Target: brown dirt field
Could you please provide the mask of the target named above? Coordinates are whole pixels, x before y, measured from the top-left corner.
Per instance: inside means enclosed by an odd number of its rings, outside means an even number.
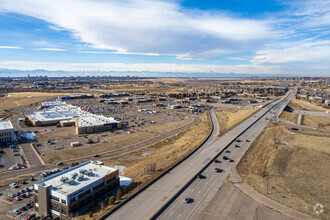
[[[190,124],[195,120],[193,118],[189,117],[190,118],[178,121],[171,122],[159,124],[150,125],[137,129],[140,130],[140,129],[143,131],[159,133],[167,133],[175,130]]]
[[[28,105],[43,101],[44,101],[48,98],[42,97],[44,98],[38,97],[40,98],[24,98],[10,99],[0,98],[0,104],[1,102],[0,109],[0,110],[9,109],[11,109],[17,107],[21,107],[28,106]]]
[[[75,148],[65,149],[48,153],[47,155],[43,157],[44,161],[47,163],[52,163],[60,161],[64,161],[82,157],[101,153],[119,149],[130,146],[136,143],[140,143],[156,136],[156,135],[148,133],[137,132],[128,134],[125,133],[117,134],[108,138],[103,136],[103,139],[107,139],[112,142],[108,143],[104,143],[92,145],[76,147]],[[58,137],[57,133],[55,133],[55,136]],[[46,138],[49,139],[49,137]]]
[[[307,102],[301,100],[300,99],[298,103],[298,101],[293,101],[290,103],[296,107],[298,108],[293,110],[301,110],[316,111],[321,111],[320,109],[314,108],[310,106],[303,104],[304,103],[318,107],[317,105]],[[299,102],[303,102],[303,103],[301,103]]]
[[[206,119],[186,130],[159,142],[148,146],[146,148],[137,150],[115,158],[101,160],[108,166],[112,166],[117,165],[126,167],[127,169],[125,176],[132,178],[134,181],[139,182],[139,187],[130,193],[125,195],[123,199],[127,197],[160,174],[162,172],[178,161],[201,144],[209,134],[211,130],[211,126],[209,117]],[[89,218],[88,214],[80,216],[78,219],[97,219],[97,217],[109,210],[113,206],[109,206],[104,210],[96,210],[93,218]],[[147,168],[155,164],[155,171]],[[203,115],[206,116],[207,112]]]
[[[261,110],[259,108],[255,109],[240,109],[232,108],[234,109],[229,109],[217,111],[216,114],[220,127],[220,133],[223,134],[243,121],[252,115],[259,110]]]
[[[289,131],[290,127],[273,122],[271,122],[264,131],[253,144],[241,161],[238,166],[238,171],[244,181],[261,193],[278,202],[297,210],[322,219],[330,219],[330,148],[328,147],[330,142],[330,134],[307,130],[300,132],[295,132]],[[316,215],[313,208],[317,203],[323,204],[325,209],[322,214]],[[276,137],[274,144],[274,132]],[[267,191],[267,184],[268,186],[268,194]]]
[[[59,128],[54,128],[56,129],[55,133],[54,131],[42,134],[38,133],[37,135],[36,133],[36,139],[39,141],[51,140],[52,139],[62,137],[74,136],[78,136],[75,131],[75,127],[63,127]],[[42,127],[40,130],[42,131]]]
[[[298,114],[291,113],[286,111],[283,111],[280,116],[281,119],[283,120],[292,122],[297,123],[298,118]]]
[[[63,95],[80,94],[78,93],[55,93],[39,92],[20,92],[16,93],[9,93],[9,99],[16,98],[27,98],[34,97],[32,98],[41,97],[50,97]]]
[[[330,117],[317,116],[313,116],[303,115],[302,118],[302,124],[308,126],[316,128],[326,129],[330,129]]]
[[[0,187],[7,186],[12,183],[19,183],[21,181],[26,180],[28,179],[26,175],[22,175],[24,176],[20,176],[8,179],[2,180],[0,180]]]

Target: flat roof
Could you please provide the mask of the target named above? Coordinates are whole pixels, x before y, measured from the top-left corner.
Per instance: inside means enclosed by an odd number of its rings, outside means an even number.
[[[108,174],[116,171],[117,169],[105,166],[104,166],[102,162],[98,161],[88,161],[84,163],[76,166],[69,169],[56,174],[44,179],[41,181],[36,183],[36,185],[40,185],[47,186],[51,185],[50,189],[57,192],[65,195],[69,195],[91,184],[96,181],[101,179]],[[62,182],[61,179],[62,177],[66,177],[71,180],[73,180],[71,184]],[[89,171],[93,175],[86,175],[81,173],[81,170]],[[75,179],[71,179],[73,175],[77,175]],[[80,176],[84,177],[80,180],[78,180]]]
[[[70,105],[72,104],[67,104],[64,102],[57,102],[56,101],[57,105],[52,105],[44,110],[34,112],[33,114],[29,114],[32,120],[37,121],[45,122],[50,121],[58,121],[75,119],[79,122],[83,123],[83,125],[88,126],[102,125],[112,123],[117,123],[117,121],[112,117],[107,117],[100,115],[93,114],[85,111],[76,106]]]
[[[12,124],[10,120],[4,120],[0,121],[0,130],[14,129]]]

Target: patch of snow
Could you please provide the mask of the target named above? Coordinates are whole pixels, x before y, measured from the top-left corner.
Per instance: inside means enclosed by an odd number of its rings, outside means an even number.
[[[132,179],[128,178],[129,177],[119,176],[120,180],[120,186],[127,186],[133,182]]]
[[[119,166],[115,165],[117,166],[113,166],[113,168],[118,169],[120,175],[124,175],[126,173],[127,169],[127,168],[123,166]]]
[[[286,142],[282,142],[282,144],[283,144],[290,147],[290,148],[294,148],[290,143]]]
[[[23,137],[30,140],[35,140],[35,134],[31,132],[21,131],[19,131],[18,134],[18,136]]]

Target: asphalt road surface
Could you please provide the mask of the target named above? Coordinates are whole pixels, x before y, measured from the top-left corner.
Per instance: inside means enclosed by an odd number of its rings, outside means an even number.
[[[158,219],[207,219],[211,218],[218,219],[256,219],[258,217],[262,219],[262,214],[270,217],[266,219],[291,219],[271,209],[265,207],[254,201],[255,207],[254,209],[245,209],[251,205],[252,199],[248,197],[239,191],[234,190],[234,186],[230,187],[223,181],[230,179],[230,174],[231,166],[235,167],[237,162],[245,153],[252,143],[263,130],[265,128],[273,114],[269,112],[239,137],[240,142],[233,142],[217,159],[221,162],[213,163],[202,173],[205,178],[201,179],[197,178],[161,215]],[[194,199],[194,202],[187,204],[184,199],[188,197]],[[233,192],[228,194],[222,187],[230,188]],[[223,159],[224,155],[233,160],[233,163]],[[222,172],[215,171],[215,168],[220,168]],[[256,212],[255,208],[259,208],[260,213]],[[289,99],[281,105],[285,106]],[[210,210],[215,210],[216,208],[217,211],[210,213]],[[280,115],[280,111],[276,111],[276,114]],[[282,109],[279,105],[276,109]],[[223,196],[221,200],[219,194]],[[221,190],[221,194],[217,192]]]
[[[149,187],[116,211],[106,218],[109,219],[149,219],[174,195],[190,180],[217,154],[241,133],[255,122],[265,113],[272,109],[272,113],[267,113],[267,116],[262,117],[257,126],[253,126],[248,130],[256,136],[260,133],[260,126],[265,126],[269,118],[274,114],[280,115],[280,113],[293,96],[294,93],[291,89],[290,92],[276,101],[263,108],[246,120],[220,137],[216,137],[216,133],[214,131],[210,140],[208,141],[192,155]],[[213,172],[207,179],[210,183],[202,182],[197,186],[204,193],[199,193],[201,198],[207,191],[212,184],[220,179],[225,177],[226,171],[225,173],[226,166],[229,162],[218,164],[219,168],[224,169],[224,172],[215,174],[211,165],[209,169]],[[180,219],[183,219],[190,214],[192,210],[190,205],[190,208],[182,210]],[[210,116],[218,130],[219,129],[214,112],[212,111]],[[233,155],[239,148],[231,150]],[[173,211],[167,212],[167,209],[165,215],[170,215]],[[180,204],[181,207],[183,205],[181,200],[177,200]],[[197,200],[192,204],[198,204]],[[212,139],[217,138],[216,142]],[[196,190],[197,195],[199,190]]]

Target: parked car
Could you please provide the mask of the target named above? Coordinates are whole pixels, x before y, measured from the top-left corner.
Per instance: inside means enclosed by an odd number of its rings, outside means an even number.
[[[18,152],[18,149],[16,148],[12,148],[12,152]]]
[[[27,208],[24,206],[23,206],[18,209],[21,211],[27,211]]]
[[[15,153],[14,156],[20,156],[20,154],[19,153]]]
[[[21,211],[17,209],[14,209],[12,213],[16,215],[22,214],[21,213]]]
[[[19,187],[18,184],[14,183],[13,183],[9,185],[11,188],[15,188]]]
[[[23,188],[22,190],[21,188],[20,193],[25,193],[26,192]]]
[[[16,145],[11,145],[8,147],[12,148],[16,148]]]
[[[58,168],[56,168],[52,170],[52,173],[56,173],[60,171]]]
[[[15,199],[14,200],[18,201],[22,200],[21,197],[17,196],[13,198]]]
[[[20,182],[22,183],[20,184],[26,184],[28,183],[24,180]]]
[[[29,187],[30,191],[34,190],[34,186],[33,185]]]
[[[98,154],[94,154],[94,157],[99,157],[99,155]]]
[[[31,181],[35,181],[34,177],[31,177],[27,180]]]

